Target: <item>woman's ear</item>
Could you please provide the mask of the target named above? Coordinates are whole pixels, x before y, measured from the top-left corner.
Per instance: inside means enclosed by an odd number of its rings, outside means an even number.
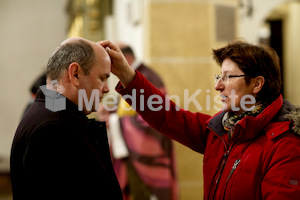
[[[70,64],[68,70],[68,76],[71,84],[75,86],[78,86],[79,84],[79,79],[78,79],[80,71],[81,70],[79,64],[76,62],[74,62]]]
[[[254,85],[253,92],[254,94],[258,94],[261,90],[265,82],[265,80],[263,76],[258,76],[254,78],[254,82],[255,80]]]

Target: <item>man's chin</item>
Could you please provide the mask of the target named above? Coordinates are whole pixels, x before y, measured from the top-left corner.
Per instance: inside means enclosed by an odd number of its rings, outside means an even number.
[[[92,113],[91,111],[87,111],[83,113],[86,115],[88,115]]]
[[[89,110],[84,109],[82,112],[86,115],[88,115],[92,113],[93,112],[97,112],[93,109]]]

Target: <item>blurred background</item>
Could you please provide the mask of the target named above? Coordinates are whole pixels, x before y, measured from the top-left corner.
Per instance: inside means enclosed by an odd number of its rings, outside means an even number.
[[[204,106],[209,102],[213,105],[213,97],[218,94],[214,90],[214,74],[220,73],[220,69],[213,61],[211,55],[212,49],[220,47],[237,38],[241,38],[253,43],[261,42],[269,45],[275,49],[281,59],[283,79],[283,97],[295,104],[300,104],[300,85],[297,81],[300,74],[300,0],[294,0],[50,0],[0,0],[0,85],[1,89],[0,112],[0,200],[12,199],[11,195],[9,167],[10,148],[16,128],[31,97],[30,88],[33,82],[42,74],[50,55],[61,42],[69,37],[80,36],[96,42],[105,39],[126,43],[132,46],[138,59],[142,60],[161,76],[166,85],[169,95],[177,95],[181,98],[183,103],[185,89],[189,90],[191,96],[196,90],[201,89],[201,93],[196,97],[203,109],[198,109],[191,103],[189,110],[196,112],[202,112],[213,115],[218,112],[211,107]],[[175,142],[180,199],[202,199],[203,191],[202,161],[203,156]],[[114,76],[109,83],[112,91],[117,80]]]

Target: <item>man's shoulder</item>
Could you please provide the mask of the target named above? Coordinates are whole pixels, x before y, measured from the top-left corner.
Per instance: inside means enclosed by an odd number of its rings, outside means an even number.
[[[48,121],[56,121],[59,119],[59,115],[58,112],[53,112],[45,108],[45,103],[41,102],[34,102],[23,117],[20,123],[20,124],[24,124],[26,126],[32,125],[38,126],[36,125],[42,124]]]
[[[152,69],[150,67],[143,63],[140,63],[140,64],[137,68],[136,70],[140,72],[145,76],[147,75],[152,76],[157,76],[159,77],[157,73]]]
[[[164,85],[163,81],[159,75],[153,70],[143,63],[142,62],[138,68],[137,67],[137,71],[138,71],[144,75],[149,81],[157,87],[160,88],[164,87]]]
[[[24,139],[26,140],[31,138],[35,133],[39,132],[39,130],[44,129],[44,130],[48,129],[52,126],[57,126],[61,124],[62,124],[60,117],[58,112],[53,112],[45,108],[45,104],[41,102],[34,102],[23,117],[19,124],[15,134],[15,139],[19,138],[20,139]]]

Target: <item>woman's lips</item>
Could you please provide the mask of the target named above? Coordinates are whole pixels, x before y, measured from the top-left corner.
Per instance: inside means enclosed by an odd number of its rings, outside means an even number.
[[[225,101],[227,98],[228,97],[224,95],[220,95],[221,99],[221,101]]]

